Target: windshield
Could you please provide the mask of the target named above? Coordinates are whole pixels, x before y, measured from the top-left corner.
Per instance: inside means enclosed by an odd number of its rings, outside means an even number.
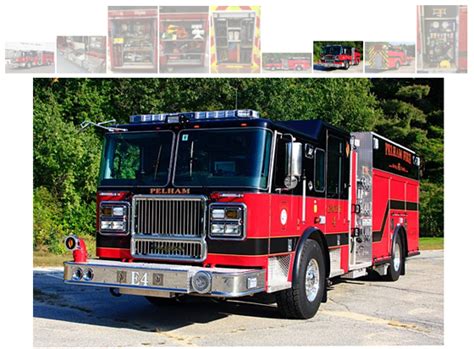
[[[188,130],[180,132],[179,137],[174,181],[174,185],[188,187],[248,187],[262,189],[266,189],[268,185],[268,175],[271,149],[272,135],[270,131],[261,129],[240,129],[214,130],[210,129],[202,130]]]
[[[341,50],[341,46],[325,46],[324,51],[324,55],[336,55],[340,54]]]
[[[174,136],[172,132],[168,131],[160,131],[158,132],[120,133],[107,135],[106,138],[100,173],[100,185],[142,185],[165,186],[168,182],[171,152]]]

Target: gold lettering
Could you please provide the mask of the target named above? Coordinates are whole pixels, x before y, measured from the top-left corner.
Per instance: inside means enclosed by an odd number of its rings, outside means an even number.
[[[164,195],[171,194],[190,194],[190,189],[188,188],[150,188],[150,194],[160,194]]]

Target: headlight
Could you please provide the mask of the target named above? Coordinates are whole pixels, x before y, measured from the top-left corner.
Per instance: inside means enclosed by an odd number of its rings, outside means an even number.
[[[114,234],[128,234],[128,220],[129,204],[126,202],[121,202],[103,201],[100,206],[99,229],[100,233],[107,234],[107,233]]]
[[[123,206],[102,206],[101,209],[101,214],[105,216],[124,216],[126,211],[126,208]]]
[[[246,208],[245,204],[240,203],[236,204],[226,204],[214,203],[210,205],[210,214],[209,218],[210,222],[210,230],[209,234],[211,238],[231,238],[240,240],[245,238],[245,228],[246,223],[245,218]]]
[[[240,235],[240,226],[236,224],[226,224],[225,229],[225,234],[228,235]]]
[[[223,209],[213,209],[211,212],[212,219],[224,219],[225,217],[225,210]]]
[[[225,224],[212,224],[211,227],[211,234],[216,235],[220,235],[224,233],[225,231]]]
[[[124,231],[125,229],[125,222],[123,221],[106,221],[102,220],[101,223],[101,230],[113,230]]]

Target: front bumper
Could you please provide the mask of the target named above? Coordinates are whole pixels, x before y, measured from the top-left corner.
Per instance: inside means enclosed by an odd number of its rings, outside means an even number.
[[[322,67],[329,68],[340,68],[344,66],[344,63],[342,62],[337,63],[335,62],[331,63],[327,62],[320,62],[318,65]]]
[[[139,294],[167,293],[182,294],[203,294],[220,297],[239,297],[262,292],[265,288],[265,271],[260,269],[212,268],[208,268],[193,266],[146,263],[131,263],[114,261],[96,260],[92,259],[84,263],[64,262],[64,280],[66,284],[101,287],[116,288],[122,293]],[[198,292],[193,285],[193,277],[199,272],[208,273],[211,283],[209,290],[205,292]],[[93,277],[88,279],[87,275]]]
[[[26,63],[11,62],[9,65],[9,67],[15,69],[19,68],[23,68],[26,67]]]

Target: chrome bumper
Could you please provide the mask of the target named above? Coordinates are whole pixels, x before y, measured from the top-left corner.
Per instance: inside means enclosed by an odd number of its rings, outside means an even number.
[[[210,268],[192,266],[146,263],[132,263],[98,260],[89,260],[84,263],[64,262],[64,283],[85,286],[95,286],[113,288],[117,288],[121,293],[150,295],[167,293],[184,294],[202,294],[221,297],[239,297],[264,291],[265,285],[265,271],[258,269]],[[193,285],[193,277],[199,272],[206,273],[211,281],[209,289],[204,292],[198,292]]]
[[[19,68],[23,68],[26,67],[26,63],[11,63],[10,62],[9,67],[15,69]]]
[[[339,63],[319,63],[318,65],[322,67],[329,68],[340,68],[344,66],[343,62]]]

